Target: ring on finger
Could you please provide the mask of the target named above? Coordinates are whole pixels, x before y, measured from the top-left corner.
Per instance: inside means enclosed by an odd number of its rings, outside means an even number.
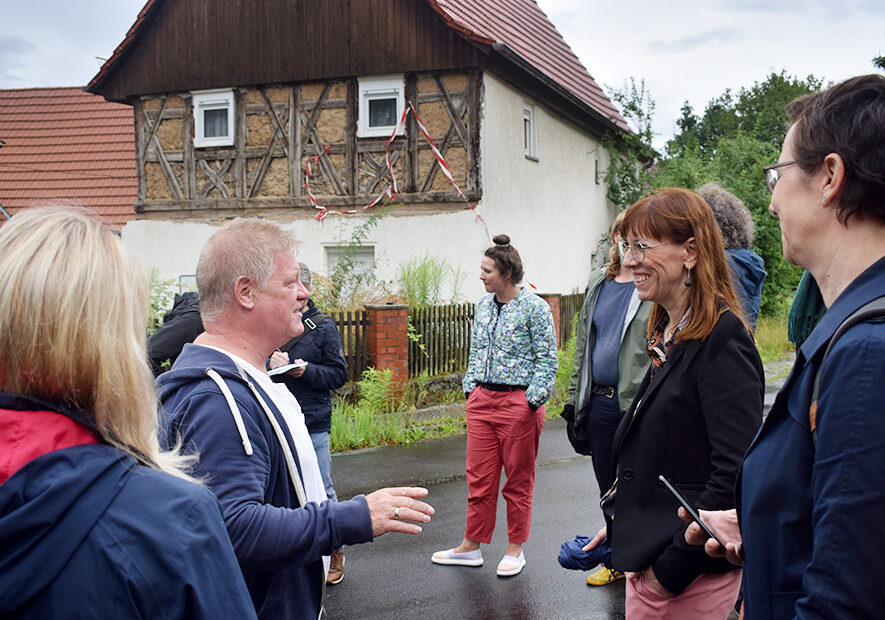
[[[396,520],[399,520],[400,516],[399,518],[400,507],[395,507],[394,512],[394,517],[392,517]]]

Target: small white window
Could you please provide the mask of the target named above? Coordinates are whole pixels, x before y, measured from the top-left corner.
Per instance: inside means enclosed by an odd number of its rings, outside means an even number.
[[[347,246],[326,246],[327,273],[331,273],[334,270],[340,259],[344,257],[346,253],[352,252],[348,258],[352,263],[351,268],[354,272],[363,273],[368,273],[374,271],[375,255],[374,246],[362,246],[354,248],[350,248]]]
[[[537,135],[537,131],[535,113],[535,109],[533,105],[526,102],[523,109],[523,125],[524,151],[526,158],[538,161]]]
[[[359,106],[358,137],[389,137],[399,122],[405,107],[404,86],[404,79],[400,76],[384,76],[384,77],[359,78]],[[403,135],[405,126],[399,128],[397,135]]]
[[[235,132],[234,97],[233,89],[224,90],[202,91],[192,93],[193,97],[193,107],[195,127],[194,146],[198,148],[202,147],[229,146],[233,145]]]

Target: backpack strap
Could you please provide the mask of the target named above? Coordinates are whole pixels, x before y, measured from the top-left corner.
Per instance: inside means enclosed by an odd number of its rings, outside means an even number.
[[[869,302],[851,314],[839,325],[829,341],[816,371],[813,386],[811,402],[809,409],[809,420],[813,443],[816,448],[818,437],[816,420],[818,397],[820,389],[821,376],[824,363],[836,343],[846,331],[857,324],[877,318],[885,318],[885,295]]]
[[[318,312],[311,317],[303,319],[304,331],[299,335],[291,339],[284,345],[279,350],[286,353],[292,349],[299,340],[311,331],[315,330],[320,323],[328,317],[325,314]]]

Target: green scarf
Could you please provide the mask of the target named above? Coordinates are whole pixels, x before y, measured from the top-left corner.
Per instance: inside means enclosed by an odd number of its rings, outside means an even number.
[[[810,273],[806,270],[802,275],[789,311],[788,324],[788,338],[798,349],[811,333],[826,309],[819,288]]]

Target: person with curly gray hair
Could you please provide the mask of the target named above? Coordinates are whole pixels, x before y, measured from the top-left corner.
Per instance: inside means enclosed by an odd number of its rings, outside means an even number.
[[[751,214],[743,202],[736,196],[715,183],[707,183],[696,190],[710,207],[723,237],[734,286],[739,298],[745,320],[754,332],[761,303],[761,295],[763,284],[767,275],[762,257],[750,248],[755,241],[755,228]]]

